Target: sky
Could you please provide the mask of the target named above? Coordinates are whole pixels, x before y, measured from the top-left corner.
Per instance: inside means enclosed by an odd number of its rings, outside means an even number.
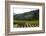
[[[28,9],[24,8],[14,8],[13,10],[15,14],[19,14],[23,13],[34,10],[38,10],[36,9],[32,9],[26,8]]]

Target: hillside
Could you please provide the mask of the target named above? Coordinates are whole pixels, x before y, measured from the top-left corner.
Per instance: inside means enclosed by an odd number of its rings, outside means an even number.
[[[14,14],[14,20],[32,20],[36,19],[34,20],[39,19],[39,9],[37,10],[35,10],[27,12],[20,14]]]

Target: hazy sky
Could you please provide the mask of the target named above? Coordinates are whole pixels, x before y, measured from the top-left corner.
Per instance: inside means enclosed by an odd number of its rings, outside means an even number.
[[[15,14],[19,14],[30,11],[34,10],[38,10],[36,9],[31,9],[27,8],[29,9],[19,8],[14,8],[14,10],[13,10]]]

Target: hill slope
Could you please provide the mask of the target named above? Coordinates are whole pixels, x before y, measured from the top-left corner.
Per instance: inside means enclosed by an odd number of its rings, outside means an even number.
[[[35,10],[27,12],[21,14],[17,14],[15,15],[14,13],[14,20],[30,20],[39,19],[39,9],[37,10]]]

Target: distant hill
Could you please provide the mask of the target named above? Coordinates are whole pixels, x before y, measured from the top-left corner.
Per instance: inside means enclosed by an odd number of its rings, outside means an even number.
[[[39,9],[37,10],[35,10],[27,12],[20,14],[14,14],[14,20],[32,20],[36,19],[34,20],[39,19]]]

